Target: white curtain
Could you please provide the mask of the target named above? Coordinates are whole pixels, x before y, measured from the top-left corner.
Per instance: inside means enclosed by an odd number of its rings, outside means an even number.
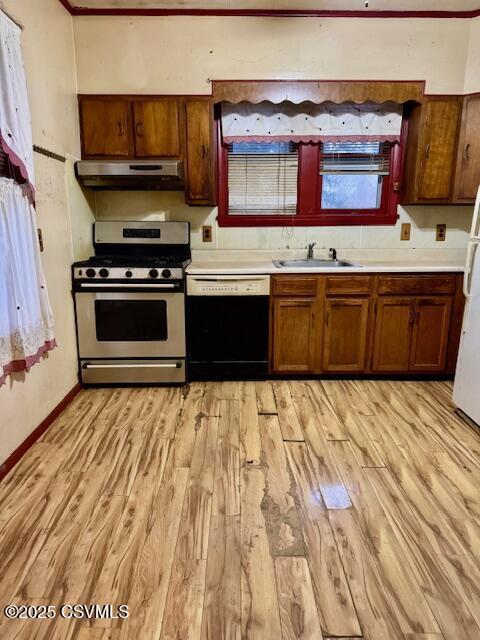
[[[402,105],[390,102],[381,104],[365,103],[359,104],[326,102],[319,104],[305,102],[298,105],[290,102],[275,104],[268,102],[254,103],[242,102],[237,104],[222,103],[222,136],[225,143],[251,140],[259,142],[286,140],[296,142],[343,141],[371,140],[376,141],[397,141],[400,136],[402,121]]]
[[[33,204],[33,155],[31,127],[20,39],[21,30],[0,10],[0,142],[11,163],[18,167],[26,182],[20,186],[15,180],[0,176],[0,387],[5,381],[5,377],[12,372],[27,369],[39,360],[43,353],[55,346],[53,319],[40,257],[35,210]]]
[[[12,163],[18,168],[22,176],[28,183],[33,196],[34,173],[32,136],[30,115],[21,44],[21,29],[4,13],[0,9],[0,144]]]

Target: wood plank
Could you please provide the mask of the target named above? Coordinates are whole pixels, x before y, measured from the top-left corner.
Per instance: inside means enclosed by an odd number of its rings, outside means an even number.
[[[168,439],[173,439],[182,410],[183,400],[182,394],[180,388],[174,387],[169,387],[163,388],[153,387],[148,390],[149,398],[149,417],[143,426],[142,432],[149,433],[154,430],[163,438]]]
[[[283,439],[287,441],[304,441],[305,439],[293,402],[287,382],[283,381],[274,381],[272,384],[280,426],[282,433]]]
[[[161,635],[161,640],[198,640],[201,631],[206,571],[206,559],[188,559],[176,555],[173,564]]]
[[[275,565],[283,640],[322,640],[322,637],[308,565],[306,558],[296,557],[276,557]]]
[[[321,427],[326,440],[346,440],[347,438],[340,420],[334,411],[319,381],[307,381],[300,387],[298,382],[290,382],[290,386],[294,398],[303,397],[309,398],[313,404],[318,421],[318,423]]]
[[[302,533],[294,498],[292,494],[292,483],[278,416],[274,415],[260,415],[259,422],[263,451],[263,459],[265,466],[265,491],[262,502],[262,512],[265,519],[267,534],[270,546],[270,552],[272,556],[285,555],[292,556],[305,554]]]
[[[230,516],[220,515],[212,517],[207,564],[205,599],[203,610],[202,633],[201,640],[241,640],[241,610],[240,593],[241,571],[240,522],[240,515]]]
[[[205,416],[212,417],[219,417],[221,413],[222,392],[221,383],[217,382],[212,382],[206,385],[202,405],[201,411]]]
[[[385,469],[365,469],[366,473],[375,490],[394,532],[396,540],[406,557],[410,559],[416,581],[420,586],[446,640],[454,640],[460,636],[464,640],[473,640],[479,637],[480,629],[468,609],[447,577],[443,568],[428,539],[421,528],[404,496],[399,489],[389,471]]]
[[[238,515],[240,511],[240,482],[239,423],[239,402],[234,400],[226,400],[221,402],[221,414],[218,427],[218,437],[216,450],[215,473],[212,512],[214,516],[224,515],[229,516]]]
[[[365,542],[372,550],[371,554],[378,567],[383,587],[391,604],[403,632],[427,631],[440,632],[439,628],[433,615],[418,584],[413,577],[413,571],[408,558],[398,547],[393,531],[388,520],[372,487],[355,460],[349,442],[331,442],[331,447],[355,508],[355,515]]]
[[[272,386],[269,381],[261,381],[255,383],[257,403],[257,408],[258,414],[277,414],[277,408]]]
[[[320,425],[313,402],[309,398],[303,397],[294,399],[295,407],[305,435],[305,439],[315,466],[315,471],[319,484],[319,488],[326,506],[330,509],[346,509],[351,507],[351,502],[335,463]]]
[[[174,440],[172,445],[171,454],[174,466],[181,467],[190,467],[195,443],[195,436],[201,420],[203,416],[202,409],[205,387],[203,383],[191,383],[185,387],[183,392],[184,398],[180,418],[178,422]]]
[[[358,524],[352,511],[329,511],[329,519],[332,525],[338,549],[347,577],[355,607],[364,636],[370,640],[403,640],[403,634],[397,617],[386,596],[378,570],[364,541]]]
[[[261,445],[255,386],[255,382],[242,382],[240,390],[240,461],[242,466],[257,467],[261,464]]]
[[[56,419],[39,440],[39,442],[47,442],[61,445],[67,443],[71,446],[78,438],[82,436],[86,429],[90,428],[96,416],[103,407],[109,396],[109,392],[104,389],[89,389],[80,391],[71,403],[60,416]]]
[[[131,592],[136,569],[143,546],[152,524],[153,506],[163,478],[167,458],[169,453],[170,441],[159,437],[147,439],[145,448],[142,452],[138,468],[138,472],[129,495],[125,502],[122,515],[119,519],[118,525],[110,540],[108,552],[108,559],[103,566],[96,583],[92,598],[92,602],[104,602],[106,597],[110,598],[109,602],[114,605],[127,603]],[[112,626],[108,620],[103,623],[95,626]]]
[[[314,465],[308,449],[304,443],[286,443],[286,449],[295,487],[306,550],[306,555],[311,575],[321,628],[324,634],[356,636],[361,633],[357,617],[344,571],[319,489]]]
[[[192,458],[187,488],[183,506],[182,517],[176,553],[181,560],[188,559],[206,559],[207,555],[210,522],[215,473],[215,465],[218,425],[218,418],[208,418],[204,417],[200,419]],[[180,563],[188,572],[198,565],[190,565]]]
[[[241,530],[241,615],[242,639],[247,640],[278,640],[282,637],[275,576],[273,560],[270,554],[268,539],[261,507],[264,494],[266,488],[263,470],[254,468],[243,469],[242,477]]]
[[[169,467],[153,507],[153,522],[140,555],[129,600],[129,618],[122,622],[118,640],[129,640],[133,638],[158,638],[162,625],[175,549],[181,519],[182,509],[188,478],[188,469]]]

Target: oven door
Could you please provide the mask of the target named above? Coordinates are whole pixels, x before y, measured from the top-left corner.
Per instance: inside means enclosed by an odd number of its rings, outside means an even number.
[[[77,291],[75,295],[79,352],[80,358],[185,358],[185,305],[183,292],[150,291],[146,290],[128,291],[111,288],[107,290],[90,286],[88,291]],[[158,290],[162,285],[155,285]]]

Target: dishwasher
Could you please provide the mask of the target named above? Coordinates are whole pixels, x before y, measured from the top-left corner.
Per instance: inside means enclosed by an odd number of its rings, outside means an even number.
[[[187,345],[189,380],[214,379],[240,379],[265,377],[268,371],[270,275],[187,275]]]

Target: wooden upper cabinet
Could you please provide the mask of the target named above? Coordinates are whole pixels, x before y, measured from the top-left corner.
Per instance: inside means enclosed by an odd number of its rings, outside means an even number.
[[[316,299],[274,299],[273,308],[273,371],[278,372],[290,372],[305,373],[312,372],[314,368],[315,352],[315,319]]]
[[[353,298],[327,298],[325,305],[325,312],[323,350],[323,370],[330,372],[361,372],[365,369],[366,361],[366,353],[370,299],[366,297]]]
[[[215,203],[215,176],[213,106],[210,100],[187,100],[185,105],[186,125],[187,180],[186,189],[186,199],[189,204],[207,205]]]
[[[414,315],[415,298],[410,297],[380,297],[377,302],[377,308],[374,335],[372,370],[379,372],[405,372],[409,369],[411,345],[411,338]]]
[[[445,370],[445,366],[449,336],[449,330],[452,312],[452,298],[448,296],[437,296],[433,297],[417,298],[415,306],[412,342],[410,361],[410,371],[436,372]]]
[[[414,108],[409,118],[408,133],[401,202],[405,203],[450,202],[452,199],[453,181],[455,169],[457,138],[461,109],[461,99],[457,96],[446,96],[444,97],[432,97]]]
[[[129,102],[124,100],[106,100],[95,98],[81,100],[80,109],[83,157],[127,157],[132,156],[134,152],[131,125],[131,106]]]
[[[139,100],[133,102],[135,149],[137,157],[180,157],[179,112],[178,101],[174,99],[156,99],[154,100]]]
[[[480,95],[465,96],[463,107],[458,146],[456,168],[454,199],[457,202],[470,202],[474,201],[476,196],[478,187],[480,183]]]

